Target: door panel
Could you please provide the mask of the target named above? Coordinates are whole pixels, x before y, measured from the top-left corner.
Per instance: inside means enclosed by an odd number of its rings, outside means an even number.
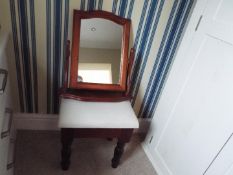
[[[233,168],[233,150],[232,152],[233,144],[233,133],[232,133],[225,143],[221,150],[220,149],[219,153],[216,158],[213,162],[213,164],[211,164],[210,168],[207,169],[206,174],[207,175],[226,175],[233,172],[231,169]]]
[[[205,33],[206,34],[215,37],[224,42],[229,42],[227,43],[233,44],[233,37],[232,33],[233,29],[233,9],[232,11],[233,5],[233,1],[231,0],[212,0],[211,3],[208,3],[208,7],[205,12],[203,16],[204,16],[202,25],[203,23],[202,29]]]
[[[211,37],[206,37],[199,51],[195,56],[198,58],[193,66],[187,82],[171,114],[172,118],[169,123],[163,136],[157,147],[158,151],[165,161],[167,165],[174,174],[202,174],[213,159],[229,135],[232,131],[233,116],[233,110],[232,106],[233,102],[233,93],[231,93],[233,86],[233,76],[228,76],[233,73],[233,58],[233,47]],[[187,162],[193,162],[190,164]]]
[[[216,157],[233,131],[232,122],[233,124],[233,110],[232,106],[233,102],[233,23],[233,1],[229,0],[208,0],[207,5],[203,7],[204,0],[198,1],[191,18],[189,24],[192,28],[188,27],[188,34],[186,33],[181,44],[174,63],[158,104],[152,124],[154,129],[149,134],[155,136],[149,147],[156,161],[162,164],[161,172],[164,174],[185,175],[197,175],[205,173],[209,166],[214,165]],[[196,25],[198,17],[200,24]],[[158,125],[162,123],[162,128]]]

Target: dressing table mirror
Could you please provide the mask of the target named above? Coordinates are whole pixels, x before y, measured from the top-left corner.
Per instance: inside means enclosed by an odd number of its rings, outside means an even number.
[[[108,12],[102,11],[93,11],[87,12],[74,10],[73,27],[72,48],[70,53],[70,41],[67,42],[65,72],[65,79],[63,87],[59,91],[60,100],[59,125],[61,129],[61,141],[62,145],[61,158],[61,166],[63,170],[67,170],[70,164],[71,146],[72,142],[75,137],[84,137],[117,138],[117,143],[112,160],[112,167],[115,168],[119,165],[120,159],[123,152],[125,143],[129,142],[134,129],[139,127],[139,123],[130,103],[131,96],[129,92],[130,86],[130,76],[131,66],[133,62],[134,54],[134,49],[131,49],[129,55],[129,46],[130,20],[120,17]],[[68,72],[70,64],[70,74]]]
[[[115,23],[111,21],[99,18],[92,18],[90,19],[82,19],[81,22],[80,38],[78,62],[78,82],[85,83],[114,84],[118,85],[120,82],[120,76],[122,37],[123,31],[122,26]]]
[[[80,89],[112,91],[121,91],[121,92],[126,90],[126,85],[128,61],[129,43],[130,24],[130,20],[118,17],[108,12],[98,11],[85,12],[83,11],[74,11],[73,32],[73,37],[71,59],[71,74],[69,86],[71,88]]]

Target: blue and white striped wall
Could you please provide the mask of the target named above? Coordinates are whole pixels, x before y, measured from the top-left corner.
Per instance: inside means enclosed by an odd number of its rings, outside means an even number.
[[[73,9],[92,10],[104,10],[132,20],[130,45],[136,49],[136,55],[133,69],[132,78],[133,82],[131,91],[133,95],[132,104],[139,117],[150,118],[154,115],[155,108],[172,62],[186,22],[194,0],[9,0],[9,4],[12,28],[12,32],[14,43],[15,59],[17,75],[19,95],[19,99],[21,112],[55,113],[58,109],[58,100],[57,91],[63,81],[63,67],[65,55],[65,41],[72,38],[72,27]]]

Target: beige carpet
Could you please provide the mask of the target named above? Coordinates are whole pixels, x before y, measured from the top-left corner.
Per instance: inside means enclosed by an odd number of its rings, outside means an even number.
[[[140,140],[138,136],[133,136],[131,142],[125,148],[125,152],[121,160],[121,164],[115,169],[111,168],[111,160],[116,141],[108,141],[104,139],[75,139],[72,148],[71,164],[68,171],[62,171],[59,164],[60,158],[60,150],[61,146],[60,143],[59,132],[51,131],[19,131],[17,135],[15,164],[15,175],[157,175],[144,152],[140,144]]]

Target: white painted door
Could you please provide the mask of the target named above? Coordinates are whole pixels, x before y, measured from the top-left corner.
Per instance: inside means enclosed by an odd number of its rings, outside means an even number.
[[[222,148],[216,156],[216,157],[212,163],[210,165],[207,171],[206,170],[206,175],[232,175],[233,173],[233,138],[233,134],[232,134],[223,146]]]
[[[224,150],[229,156],[233,157],[233,148],[225,150],[224,146],[232,145],[231,142],[227,142],[233,132],[233,0],[197,0],[197,2],[173,65],[154,115],[151,129],[149,133],[145,144],[152,156],[152,158],[159,174],[190,175],[199,175],[206,174],[210,175],[217,174],[213,172],[231,173],[233,160],[225,155]],[[219,159],[220,154],[224,157]],[[153,140],[150,139],[153,134]]]

